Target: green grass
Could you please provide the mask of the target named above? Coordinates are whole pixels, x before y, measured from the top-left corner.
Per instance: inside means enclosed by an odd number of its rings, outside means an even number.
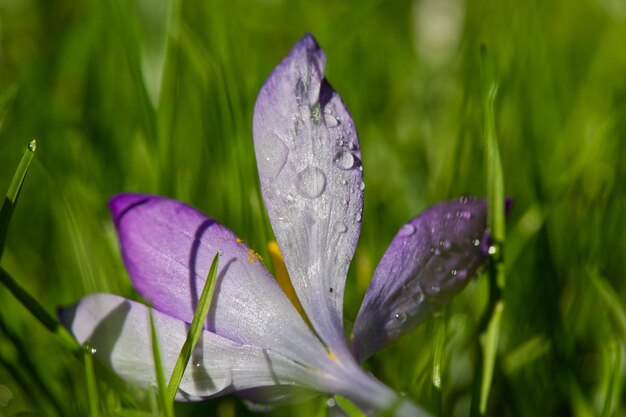
[[[8,190],[27,143],[36,138],[37,151],[13,214],[1,263],[3,270],[49,313],[97,290],[136,298],[121,260],[105,203],[113,194],[126,191],[160,193],[191,203],[232,229],[263,256],[271,231],[260,195],[251,134],[252,109],[263,80],[306,30],[314,34],[328,55],[327,76],[351,110],[362,144],[366,192],[361,238],[346,288],[346,320],[353,321],[375,265],[398,227],[432,203],[464,194],[487,196],[480,44],[487,45],[499,87],[493,108],[505,193],[516,200],[507,224],[505,252],[506,284],[486,414],[497,416],[574,415],[624,416],[626,249],[626,7],[616,0],[486,1],[445,0],[448,22],[445,40],[428,30],[433,2],[371,0],[336,2],[214,0],[150,2],[146,0],[60,1],[10,0],[0,2],[0,192]],[[0,396],[0,416],[46,415],[153,416],[149,398],[109,381],[95,361],[93,372],[85,368],[85,360],[39,322],[4,286],[0,286],[0,384],[12,393],[6,407]],[[481,321],[489,302],[489,278],[478,277],[442,313],[370,359],[366,366],[387,384],[442,416],[468,416],[479,365]],[[212,415],[222,417],[252,415],[238,399],[228,397],[203,403],[175,405],[175,416]],[[326,398],[274,410],[270,415],[319,416]],[[436,373],[441,387],[432,384]]]

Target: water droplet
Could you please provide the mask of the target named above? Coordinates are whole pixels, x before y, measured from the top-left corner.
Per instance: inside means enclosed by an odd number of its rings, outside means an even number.
[[[83,345],[83,348],[85,352],[89,355],[94,355],[97,351],[89,342],[85,342]]]
[[[201,365],[199,361],[195,360],[193,360],[192,365],[195,367],[200,367],[200,365]]]
[[[321,122],[322,116],[320,104],[321,103],[317,102],[310,108],[310,116],[313,123],[318,124]]]
[[[407,316],[405,312],[400,312],[395,315],[396,322],[397,321],[400,323],[405,323],[407,318]]]
[[[464,195],[459,198],[459,202],[462,204],[467,204],[471,199],[471,197],[467,195]]]
[[[332,408],[336,406],[336,401],[335,399],[331,397],[326,402],[327,407]]]
[[[439,242],[439,246],[443,248],[445,250],[449,250],[451,247],[451,242],[448,240],[440,240]]]
[[[429,250],[431,254],[435,254],[436,250],[435,247],[431,246],[429,249]]]
[[[289,151],[285,144],[276,136],[271,134],[264,138],[263,139],[261,145],[257,147],[259,170],[263,175],[272,179],[278,175],[286,163]]]
[[[325,114],[324,117],[325,125],[328,127],[332,128],[336,127],[340,125],[339,119],[332,114]]]
[[[493,256],[494,255],[497,253],[497,249],[496,246],[492,245],[488,247],[488,254]]]
[[[349,142],[349,145],[348,146],[350,150],[356,150],[357,148],[356,144],[353,142]]]
[[[344,178],[342,178],[340,182],[342,186],[343,185],[347,185],[347,180]]]
[[[37,144],[36,145],[36,140],[33,140],[29,143],[28,148],[30,151],[35,152]]]
[[[334,113],[336,109],[334,103],[330,102],[326,104],[324,108],[324,113],[327,114],[332,114]]]
[[[338,167],[339,168],[343,170],[350,170],[354,165],[355,160],[353,155],[349,152],[340,152],[335,155],[334,161]]]
[[[290,205],[294,204],[296,200],[295,201],[295,196],[291,194],[286,194],[283,200],[284,200],[285,203]]]
[[[362,180],[359,185],[359,190],[362,191],[363,191],[365,187],[365,184]]]
[[[404,236],[406,237],[411,235],[415,233],[415,228],[412,224],[408,223],[401,227],[399,232],[400,236]]]
[[[356,213],[355,212],[354,219],[356,222],[360,222],[362,219],[362,212],[360,211]]]
[[[479,246],[480,244],[480,240],[478,239],[474,239],[472,243],[473,243],[474,246]]]
[[[316,167],[308,166],[297,174],[297,178],[296,187],[299,194],[306,198],[313,199],[319,197],[324,192],[326,185],[326,177],[323,171]]]
[[[440,291],[441,290],[439,285],[434,285],[430,287],[430,294],[433,295],[437,295]]]
[[[346,232],[347,231],[347,227],[344,223],[340,222],[337,222],[334,226],[334,231],[341,234]]]
[[[452,271],[451,269],[451,274],[452,276],[456,276],[457,274],[457,270],[453,269]]]

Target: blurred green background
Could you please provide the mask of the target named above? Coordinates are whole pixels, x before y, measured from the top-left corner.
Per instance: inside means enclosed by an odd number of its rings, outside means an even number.
[[[500,86],[495,108],[506,193],[516,200],[507,231],[505,309],[488,414],[500,416],[626,416],[623,408],[626,342],[626,144],[626,2],[619,0],[486,1],[440,0],[392,1],[182,0],[0,0],[0,190],[6,190],[28,141],[37,138],[37,153],[10,228],[2,265],[51,312],[91,292],[106,291],[136,298],[121,261],[105,202],[116,192],[135,191],[164,194],[191,203],[229,227],[263,255],[271,232],[260,195],[251,134],[252,107],[264,79],[305,31],[313,33],[327,54],[327,76],[349,107],[361,138],[366,189],[362,234],[346,288],[346,321],[353,321],[375,265],[399,226],[432,203],[464,194],[485,195],[479,45],[485,42],[495,63]],[[441,314],[367,361],[367,367],[386,383],[441,416],[468,416],[477,361],[479,322],[487,302],[488,280],[480,276]],[[0,286],[0,415],[88,415],[84,367],[4,289]],[[251,414],[239,400],[228,398],[201,403],[176,405],[177,415],[214,415],[222,417]],[[441,395],[432,388],[433,335],[446,323]],[[101,414],[106,416],[130,415],[116,388],[100,382]],[[270,412],[274,415],[324,416],[324,398]]]

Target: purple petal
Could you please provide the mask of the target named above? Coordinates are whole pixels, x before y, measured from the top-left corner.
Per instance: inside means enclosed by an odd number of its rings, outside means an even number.
[[[473,200],[467,196],[457,200],[435,205],[400,228],[380,262],[367,291],[353,328],[353,350],[358,360],[363,361],[390,341],[413,328],[449,301],[464,288],[470,278],[486,257],[484,246],[488,240],[486,229],[486,204],[484,200]]]
[[[353,122],[343,102],[324,77],[325,55],[311,35],[307,34],[294,47],[288,55],[274,70],[259,93],[255,106],[253,124],[255,149],[262,191],[273,228],[296,292],[314,328],[327,345],[339,354],[346,353],[342,319],[343,298],[346,275],[359,236],[363,202],[363,181],[360,146]]]
[[[88,342],[93,349],[95,358],[108,367],[127,382],[146,388],[156,383],[152,350],[148,308],[141,304],[110,294],[94,294],[84,298],[77,304],[61,311],[60,315],[62,323],[69,329],[81,344]],[[181,382],[177,398],[181,400],[196,400],[243,390],[276,385],[285,387],[286,393],[289,386],[307,386],[317,389],[326,384],[307,367],[272,351],[254,346],[240,344],[210,332],[204,331]],[[165,377],[169,379],[187,334],[188,325],[184,322],[154,310],[153,315]]]
[[[190,322],[211,263],[217,251],[221,252],[215,292],[205,328],[238,343],[264,347],[311,365],[322,366],[328,362],[326,349],[313,334],[262,263],[259,256],[229,230],[190,206],[163,197],[135,194],[122,194],[110,200],[110,208],[118,231],[123,258],[136,290],[158,310],[186,322]]]

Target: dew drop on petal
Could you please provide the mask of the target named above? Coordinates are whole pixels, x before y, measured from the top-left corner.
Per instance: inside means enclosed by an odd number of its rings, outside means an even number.
[[[291,205],[295,203],[295,197],[291,194],[286,194],[283,200],[286,204]]]
[[[332,114],[325,114],[324,117],[325,125],[328,127],[333,128],[339,126],[339,120]]]
[[[402,324],[406,322],[407,316],[405,312],[400,312],[395,315],[395,317],[396,321]]]
[[[415,228],[412,224],[408,223],[407,223],[400,228],[399,235],[402,236],[406,236],[404,237],[410,236],[415,233]]]
[[[332,408],[336,406],[336,401],[335,399],[331,397],[326,402],[326,404],[328,408]]]
[[[362,191],[363,191],[365,187],[365,184],[362,180],[359,185],[359,190]]]
[[[497,249],[496,246],[492,245],[488,247],[488,254],[493,256],[494,255],[497,253]]]
[[[456,276],[457,275],[457,271],[458,270],[455,269],[451,270],[451,274],[452,276]]]
[[[355,212],[354,219],[356,222],[360,222],[362,219],[362,214],[360,211],[356,213]]]
[[[340,152],[335,155],[334,161],[338,168],[345,170],[349,170],[353,168],[355,161],[354,156],[349,152]]]
[[[306,198],[313,199],[317,198],[324,192],[326,185],[326,176],[322,170],[316,167],[308,166],[297,174],[296,188],[299,194]]]
[[[342,234],[346,232],[347,230],[347,226],[343,223],[341,222],[337,222],[334,226],[334,231],[337,233]]]
[[[478,239],[474,239],[472,243],[473,243],[474,247],[475,245],[476,247],[480,245],[480,240]]]

